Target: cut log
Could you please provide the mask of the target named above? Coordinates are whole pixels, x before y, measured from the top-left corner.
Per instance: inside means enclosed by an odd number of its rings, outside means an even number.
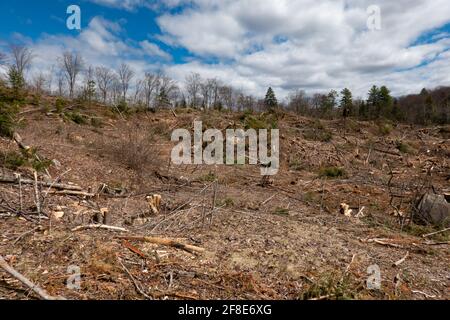
[[[89,225],[78,226],[70,231],[75,232],[90,229],[102,229],[114,231],[123,232],[128,232],[128,230],[124,228],[106,225],[100,224],[91,224]]]
[[[60,297],[54,297],[49,295],[46,291],[35,284],[17,271],[8,264],[0,254],[0,267],[2,268],[12,276],[14,277],[24,284],[38,295],[41,299],[46,300],[65,300],[64,298]]]
[[[173,247],[179,249],[186,251],[190,253],[201,253],[205,251],[205,249],[203,248],[187,244],[184,244],[175,240],[166,238],[152,237],[127,236],[121,236],[116,238],[124,240],[135,241],[146,242],[156,244]]]
[[[55,183],[51,183],[39,181],[36,183],[41,186],[50,187],[56,189],[64,190],[83,191],[81,187],[74,185],[63,184]],[[20,180],[16,177],[0,176],[0,183],[5,183],[18,184]],[[25,179],[21,179],[21,184],[34,185],[36,181]]]

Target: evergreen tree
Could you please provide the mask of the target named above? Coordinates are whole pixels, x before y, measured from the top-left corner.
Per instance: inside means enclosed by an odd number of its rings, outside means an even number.
[[[434,120],[435,116],[435,111],[434,102],[432,96],[428,92],[424,103],[424,123],[427,124],[428,124]]]
[[[269,86],[264,102],[265,107],[270,111],[273,112],[278,106],[278,102],[274,92],[272,88],[270,87]]]
[[[393,99],[390,93],[390,91],[386,86],[382,86],[379,91],[379,112],[378,117],[381,116],[388,118],[392,118]]]
[[[335,90],[331,90],[327,95],[323,97],[323,102],[322,100],[321,108],[322,116],[330,116],[332,113],[337,104],[337,98],[338,94]]]
[[[353,99],[351,91],[347,88],[346,88],[341,91],[341,93],[342,97],[340,103],[340,109],[341,107],[343,113],[343,117],[346,118],[353,114]]]
[[[380,114],[380,102],[379,98],[380,96],[378,87],[374,85],[370,90],[368,95],[367,104],[368,114],[370,118],[378,118]]]
[[[392,111],[392,115],[395,120],[397,121],[401,121],[405,120],[403,115],[398,102],[398,99],[394,99]]]
[[[359,117],[364,120],[366,120],[368,118],[368,114],[367,105],[365,101],[361,101],[359,105],[358,112]]]
[[[8,80],[17,98],[24,87],[25,85],[25,81],[23,75],[19,72],[15,66],[10,66],[8,69]]]

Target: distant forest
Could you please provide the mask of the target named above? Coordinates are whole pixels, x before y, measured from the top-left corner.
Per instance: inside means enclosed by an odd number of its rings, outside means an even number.
[[[64,98],[76,99],[86,103],[99,102],[108,105],[121,112],[129,112],[146,110],[154,112],[160,109],[175,108],[185,108],[248,111],[273,111],[277,109],[289,110],[305,116],[329,119],[353,117],[362,120],[373,120],[382,119],[424,125],[450,123],[450,87],[439,87],[435,89],[423,89],[420,93],[396,98],[392,96],[388,87],[384,86],[371,88],[365,99],[354,98],[352,92],[346,88],[339,92],[333,90],[326,94],[318,94],[308,95],[304,90],[296,90],[283,101],[279,103],[273,89],[269,88],[265,98],[256,98],[232,87],[217,79],[203,79],[198,73],[192,73],[186,77],[183,84],[178,83],[163,73],[146,73],[140,78],[128,64],[122,64],[115,70],[102,66],[93,66],[86,63],[80,54],[66,51],[58,60],[57,67],[27,77],[27,71],[33,63],[34,54],[29,48],[19,45],[11,45],[9,55],[0,52],[0,64],[6,68],[7,74],[3,85],[10,87],[18,96],[25,91],[32,92],[37,99],[43,94],[54,95]]]

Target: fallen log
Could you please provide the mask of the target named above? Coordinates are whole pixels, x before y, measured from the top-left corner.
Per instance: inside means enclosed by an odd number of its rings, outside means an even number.
[[[106,225],[100,224],[92,224],[88,225],[83,225],[72,229],[71,231],[74,232],[90,229],[102,229],[114,231],[123,232],[128,232],[128,230],[124,228]]]
[[[63,184],[57,183],[52,183],[48,182],[38,181],[37,184],[41,186],[50,187],[55,189],[66,190],[79,191],[83,191],[81,187],[74,185]],[[14,177],[0,176],[0,183],[5,183],[18,184],[19,182],[19,181],[18,177]],[[21,179],[20,181],[21,184],[34,185],[36,181],[25,179]]]
[[[187,244],[184,244],[175,240],[166,238],[152,237],[129,236],[118,236],[120,237],[115,237],[122,240],[137,241],[151,243],[156,244],[173,247],[179,249],[186,251],[190,253],[201,253],[205,251],[205,249],[203,248]]]
[[[372,149],[377,152],[386,154],[398,157],[402,157],[402,155],[396,152],[391,151],[387,150],[385,150],[377,148]]]
[[[35,284],[30,280],[21,274],[9,265],[0,254],[0,267],[1,267],[12,276],[14,277],[24,284],[38,295],[41,299],[46,300],[65,300],[65,298],[59,297],[54,297],[48,294],[46,291]]]
[[[62,190],[60,191],[52,191],[48,192],[48,194],[59,195],[79,196],[83,196],[85,197],[92,198],[96,196],[96,194],[82,191],[66,190]]]

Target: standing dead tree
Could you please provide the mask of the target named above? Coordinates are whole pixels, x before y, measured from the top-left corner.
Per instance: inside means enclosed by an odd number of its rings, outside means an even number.
[[[74,95],[74,90],[76,85],[76,81],[79,74],[82,71],[84,63],[81,55],[77,53],[65,52],[62,57],[61,66],[69,86],[69,95],[72,99]]]

